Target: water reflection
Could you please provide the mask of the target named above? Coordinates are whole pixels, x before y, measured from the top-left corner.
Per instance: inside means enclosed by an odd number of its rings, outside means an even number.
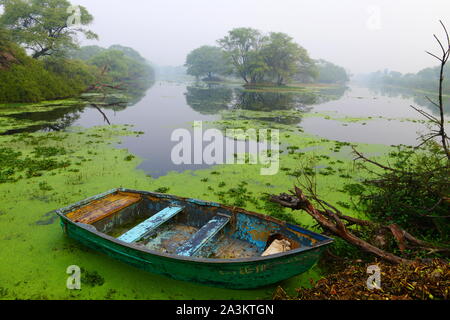
[[[233,98],[233,91],[231,88],[223,86],[216,86],[210,85],[205,87],[195,86],[187,86],[185,95],[186,99],[186,103],[194,110],[204,115],[211,115],[218,114],[220,111],[229,109]]]
[[[373,93],[393,98],[411,99],[414,101],[414,105],[428,109],[427,111],[434,115],[439,115],[439,110],[426,98],[427,96],[434,101],[438,103],[438,95],[435,93],[417,92],[419,91],[413,89],[396,87],[384,86],[374,86],[369,88]],[[450,115],[450,96],[447,95],[443,97],[444,107],[444,112],[446,115]]]
[[[56,109],[46,112],[41,112],[25,113],[9,115],[8,117],[17,120],[26,120],[36,122],[37,125],[15,130],[11,130],[4,133],[2,133],[6,135],[25,132],[46,131],[44,132],[53,131],[59,131],[64,130],[69,127],[73,125],[76,121],[80,119],[82,113],[86,105],[80,105],[72,107]],[[47,122],[45,123],[38,124],[40,122]]]
[[[161,82],[148,90],[143,98],[138,96],[135,104],[120,102],[120,95],[114,96],[110,95],[107,101],[98,101],[90,97],[84,105],[39,113],[15,115],[14,117],[38,122],[45,121],[49,123],[29,130],[64,130],[72,126],[89,127],[106,124],[103,113],[112,124],[133,124],[134,130],[145,132],[137,137],[123,137],[121,146],[144,160],[138,167],[154,177],[158,177],[170,171],[198,170],[209,167],[208,165],[187,165],[177,166],[171,160],[171,151],[176,143],[170,140],[174,129],[185,128],[192,131],[192,121],[212,121],[224,119],[223,110],[242,110],[238,115],[243,119],[256,119],[268,122],[296,125],[300,124],[306,133],[313,134],[330,139],[343,141],[390,144],[416,144],[417,130],[423,130],[422,124],[409,121],[389,120],[390,119],[423,119],[409,106],[424,97],[419,93],[411,96],[408,92],[388,91],[374,91],[363,87],[337,88],[328,88],[315,92],[308,90],[301,92],[256,92],[243,90],[241,86],[214,85],[210,86],[188,85],[176,83]],[[324,118],[323,114],[330,114],[332,118],[342,117],[363,118],[363,120],[349,123]],[[282,112],[286,110],[302,110],[298,113]],[[313,116],[302,118],[305,112],[310,112]],[[95,108],[94,104],[98,105],[103,114]],[[384,120],[377,117],[383,116]]]
[[[348,88],[343,87],[327,89],[326,93],[320,92],[318,93],[310,91],[301,92],[251,91],[244,90],[240,87],[233,88],[228,86],[214,85],[202,86],[196,85],[194,86],[187,86],[185,95],[187,104],[194,110],[202,114],[209,115],[219,114],[221,110],[236,109],[253,111],[268,112],[282,110],[292,110],[297,109],[306,112],[310,111],[312,105],[323,103],[327,101],[340,99]]]

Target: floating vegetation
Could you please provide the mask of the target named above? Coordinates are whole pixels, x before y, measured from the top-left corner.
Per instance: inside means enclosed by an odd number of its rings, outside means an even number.
[[[162,187],[155,189],[154,192],[159,193],[168,193],[170,189],[171,188],[165,187]]]
[[[97,255],[62,236],[56,217],[45,213],[88,197],[118,187],[159,192],[223,203],[270,215],[315,230],[315,223],[308,216],[287,210],[269,201],[266,194],[284,192],[306,176],[313,176],[318,182],[318,192],[331,202],[350,203],[350,194],[339,192],[359,174],[352,168],[352,160],[347,145],[305,134],[294,125],[271,121],[267,117],[272,112],[244,112],[249,118],[240,118],[239,111],[233,111],[230,118],[207,124],[218,128],[280,129],[280,142],[287,151],[280,156],[280,172],[274,176],[260,176],[261,165],[219,165],[206,169],[182,172],[171,172],[156,179],[135,168],[141,160],[123,149],[116,149],[110,144],[118,142],[120,136],[143,134],[131,131],[128,126],[111,126],[86,129],[71,128],[70,132],[43,132],[15,134],[10,136],[0,136],[0,237],[9,242],[0,252],[0,259],[9,262],[0,266],[0,281],[3,288],[15,288],[6,291],[5,298],[10,299],[26,299],[42,294],[51,299],[92,299],[108,297],[113,298],[164,299],[171,295],[180,298],[208,298],[212,295],[217,298],[262,299],[272,296],[273,287],[239,292],[211,289],[205,292],[204,287],[187,284],[142,272],[121,263],[112,262],[109,258]],[[92,273],[89,281],[95,286],[86,285],[85,289],[75,294],[65,289],[66,267],[74,263],[74,259]],[[307,274],[290,280],[290,288],[308,285],[308,278],[319,279],[317,267]],[[384,154],[390,147],[382,146],[359,145],[361,152]],[[36,270],[42,280],[34,280],[14,286],[28,276],[29,270]],[[279,110],[275,117],[301,117],[304,113]],[[322,169],[301,167],[301,163],[310,159]],[[348,214],[357,215],[356,209],[350,208]],[[50,256],[53,264],[46,263]],[[322,176],[321,171],[331,173]],[[95,274],[93,270],[99,270],[101,274]],[[30,259],[20,259],[25,255]],[[335,148],[342,152],[334,153]],[[12,266],[19,266],[12,271]]]
[[[80,267],[81,275],[81,283],[87,285],[91,287],[100,286],[102,286],[105,282],[104,278],[96,271],[89,271],[82,267],[81,269]]]

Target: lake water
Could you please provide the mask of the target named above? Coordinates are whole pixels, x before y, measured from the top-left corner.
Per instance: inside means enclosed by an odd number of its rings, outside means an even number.
[[[208,165],[175,165],[171,160],[171,150],[178,143],[170,140],[174,129],[183,128],[191,130],[193,121],[211,121],[221,119],[220,111],[230,109],[241,109],[257,111],[286,110],[297,108],[304,112],[305,116],[288,119],[278,119],[269,115],[267,120],[298,125],[303,128],[305,132],[332,140],[377,144],[395,145],[400,144],[415,145],[420,132],[424,132],[426,128],[425,124],[411,121],[424,119],[409,106],[423,106],[428,111],[433,111],[422,94],[407,91],[374,89],[354,86],[329,90],[323,90],[318,93],[245,92],[238,86],[200,86],[169,82],[156,82],[146,93],[144,97],[134,105],[122,108],[112,107],[102,109],[112,124],[133,124],[134,130],[146,132],[138,137],[125,137],[119,147],[124,148],[144,159],[139,168],[156,178],[170,171],[196,170],[208,167]],[[96,109],[90,106],[73,108],[69,113],[66,109],[39,114],[33,114],[34,120],[58,120],[58,125],[45,128],[49,130],[65,128],[69,126],[79,126],[88,127],[106,124],[103,115]],[[342,117],[351,117],[356,122],[339,120]]]

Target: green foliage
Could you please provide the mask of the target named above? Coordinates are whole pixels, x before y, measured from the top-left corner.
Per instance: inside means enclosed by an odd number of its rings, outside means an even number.
[[[154,79],[154,70],[138,52],[130,48],[117,45],[113,45],[108,49],[103,49],[91,57],[85,62],[107,72],[104,77],[104,82],[111,82],[112,84],[125,83],[129,89],[147,89],[150,82],[151,84]]]
[[[361,185],[354,184],[346,186],[345,191],[359,199],[365,210],[374,220],[385,224],[394,223],[422,238],[444,242],[449,240],[450,231],[450,224],[447,216],[450,211],[450,204],[446,199],[450,193],[450,167],[441,147],[434,142],[429,142],[425,147],[417,149],[401,146],[396,151],[389,154],[389,162],[394,170],[385,170],[374,180],[363,181]]]
[[[234,66],[235,73],[239,76],[247,83],[258,83],[266,81],[273,81],[278,85],[284,85],[291,79],[296,78],[306,82],[317,77],[317,72],[314,62],[309,56],[306,50],[293,41],[293,38],[286,34],[277,32],[273,32],[266,36],[263,35],[257,30],[249,28],[238,28],[230,31],[227,36],[218,41],[227,56]]]
[[[349,81],[349,76],[345,69],[330,62],[323,60],[318,60],[316,64],[318,71],[318,82],[323,83],[337,83],[341,84],[345,83]]]
[[[50,55],[58,54],[70,48],[74,48],[77,46],[76,41],[79,34],[83,35],[89,39],[98,39],[97,35],[91,31],[82,27],[88,25],[93,21],[93,17],[89,13],[84,7],[78,5],[80,16],[80,25],[69,26],[68,22],[70,17],[77,13],[76,11],[70,12],[71,3],[66,0],[0,0],[0,5],[4,5],[4,12],[0,19],[0,24],[11,31],[11,35],[14,41],[33,51],[33,57],[37,58]]]
[[[51,100],[79,95],[83,91],[92,84],[100,81],[113,84],[125,82],[132,96],[135,91],[144,91],[154,79],[154,71],[137,52],[132,49],[116,45],[114,50],[90,46],[79,51],[71,51],[71,56],[80,58],[85,57],[90,59],[86,61],[55,56],[46,57],[40,60],[33,59],[27,56],[25,50],[10,42],[2,42],[3,49],[0,48],[0,102],[39,102],[43,100]],[[10,57],[11,61],[2,62],[2,56]],[[108,71],[102,74],[103,67]],[[0,36],[3,34],[0,28]]]
[[[436,91],[438,88],[438,82],[440,70],[440,66],[435,66],[437,67],[425,68],[415,74],[411,73],[403,74],[399,72],[386,70],[382,71],[378,71],[370,74],[365,79],[372,85],[383,85],[394,86],[417,89],[422,89],[432,91]],[[450,67],[448,64],[444,70],[444,76],[447,80],[450,75]],[[450,82],[444,82],[444,91],[449,92],[450,88]]]
[[[81,62],[75,61],[69,61],[63,58],[48,57],[40,61],[28,57],[23,49],[12,43],[3,44],[5,49],[0,49],[0,56],[6,54],[12,59],[11,63],[6,64],[4,68],[0,68],[0,102],[39,102],[43,100],[52,100],[77,95],[89,85],[95,78],[96,69],[92,68]]]
[[[212,46],[203,46],[196,49],[189,53],[186,59],[187,74],[194,76],[198,78],[202,76],[207,76],[210,80],[215,75],[219,76],[229,74],[231,66],[226,58],[224,52],[220,48]]]
[[[278,33],[272,32],[266,37],[261,51],[261,55],[266,65],[270,78],[274,79],[279,86],[290,80],[295,75],[301,73],[309,74],[314,78],[314,71],[312,70],[314,63],[310,58],[306,50],[293,41],[293,38],[283,33]]]
[[[71,59],[82,60],[86,61],[92,58],[98,54],[104,51],[106,49],[96,45],[88,45],[90,46],[85,46],[71,50],[68,51],[67,54]]]
[[[259,53],[260,45],[263,38],[259,31],[251,28],[237,28],[229,31],[228,35],[218,41],[219,44],[224,51],[227,58],[231,60],[235,69],[235,73],[243,79],[247,83],[252,82],[256,82],[260,76],[261,66],[263,63],[260,58]]]

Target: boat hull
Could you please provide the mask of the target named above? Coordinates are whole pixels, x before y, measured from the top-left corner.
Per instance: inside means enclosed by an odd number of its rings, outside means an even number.
[[[159,194],[148,192],[123,189],[117,189],[92,197],[70,206],[55,211],[60,217],[60,222],[64,232],[67,236],[96,251],[103,253],[113,258],[146,271],[170,277],[174,279],[198,283],[211,286],[233,289],[250,289],[270,285],[303,273],[313,267],[326,247],[333,242],[333,239],[272,218],[233,207],[228,207],[215,203],[203,202],[199,200]],[[308,243],[312,240],[313,246],[305,246],[286,252],[265,257],[259,256],[249,258],[231,259],[215,259],[196,257],[188,257],[172,254],[166,254],[138,247],[132,243],[127,243],[116,238],[99,231],[91,225],[80,223],[69,219],[67,214],[77,208],[84,207],[97,200],[118,192],[128,192],[137,193],[152,199],[147,205],[153,205],[160,201],[168,200],[183,203],[186,208],[193,207],[197,210],[216,211],[227,213],[233,212],[240,218],[239,229],[246,234],[239,234],[243,237],[246,236],[260,246],[266,243],[258,240],[266,231],[264,227],[269,225],[290,235],[300,234]]]
[[[76,225],[62,219],[61,222],[64,232],[71,238],[96,251],[101,252],[113,258],[143,270],[162,275],[178,280],[194,282],[210,286],[234,289],[247,289],[256,288],[273,284],[308,271],[317,261],[324,247],[314,249],[288,256],[281,256],[267,260],[238,262],[218,262],[192,261],[161,256],[128,247],[106,239]]]

